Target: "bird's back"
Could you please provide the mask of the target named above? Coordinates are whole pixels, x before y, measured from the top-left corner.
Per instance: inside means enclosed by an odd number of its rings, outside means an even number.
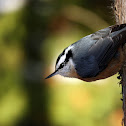
[[[111,26],[109,27],[98,31],[93,34],[87,36],[79,40],[78,42],[74,43],[75,45],[76,43],[76,48],[73,50],[75,51],[74,54],[73,59],[75,63],[75,68],[79,75],[80,76],[83,78],[88,78],[95,77],[101,73],[107,68],[111,61],[114,63],[114,57],[116,61],[117,59],[123,61],[120,59],[120,55],[121,55],[119,50],[121,50],[122,45],[125,43],[126,39],[126,24],[121,24],[123,25],[119,25]],[[115,72],[112,72],[112,74],[114,73],[115,75]],[[116,72],[118,72],[117,70]],[[108,76],[110,76],[109,74]],[[117,62],[116,63],[117,65]]]

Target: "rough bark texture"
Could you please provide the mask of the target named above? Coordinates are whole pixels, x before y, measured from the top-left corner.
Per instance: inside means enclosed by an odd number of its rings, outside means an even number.
[[[116,23],[119,24],[126,23],[126,0],[115,0],[114,8],[116,20]],[[124,48],[125,62],[122,68],[121,73],[122,79],[120,83],[122,84],[122,88],[123,102],[123,107],[124,117],[123,121],[124,119],[123,123],[124,121],[124,126],[126,126],[126,43],[125,46],[122,48]]]
[[[114,9],[115,9],[116,23],[119,24],[126,23],[126,0],[115,0],[115,5]]]

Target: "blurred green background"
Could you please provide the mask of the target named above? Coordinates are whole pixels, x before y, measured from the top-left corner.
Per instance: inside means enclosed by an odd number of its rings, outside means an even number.
[[[0,0],[0,126],[121,126],[122,117],[123,117],[122,111],[121,92],[121,86],[118,85],[117,75],[104,80],[100,80],[95,82],[89,83],[74,79],[70,79],[59,76],[56,76],[47,80],[43,79],[52,72],[54,71],[55,63],[57,56],[61,53],[63,49],[86,35],[106,27],[115,23],[112,7],[113,4],[111,0],[101,1],[103,0],[26,0]]]

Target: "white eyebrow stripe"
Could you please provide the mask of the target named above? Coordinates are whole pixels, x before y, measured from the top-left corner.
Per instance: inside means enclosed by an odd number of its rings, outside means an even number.
[[[66,55],[65,54],[62,56],[61,57],[57,65],[56,64],[56,69],[58,69],[60,65],[60,64],[64,62],[66,58]]]
[[[61,56],[59,61],[56,66],[56,69],[58,69],[61,63],[63,63],[65,61],[67,52],[74,47],[70,45],[68,48],[66,48],[64,55]]]
[[[71,49],[73,48],[73,45],[71,45],[65,50],[65,54]]]

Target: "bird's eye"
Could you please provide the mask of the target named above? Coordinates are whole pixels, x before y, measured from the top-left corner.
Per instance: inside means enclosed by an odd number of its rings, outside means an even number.
[[[66,63],[62,63],[60,66],[60,68],[63,68],[65,64]]]
[[[61,65],[63,68],[64,64],[64,63],[62,63]]]

